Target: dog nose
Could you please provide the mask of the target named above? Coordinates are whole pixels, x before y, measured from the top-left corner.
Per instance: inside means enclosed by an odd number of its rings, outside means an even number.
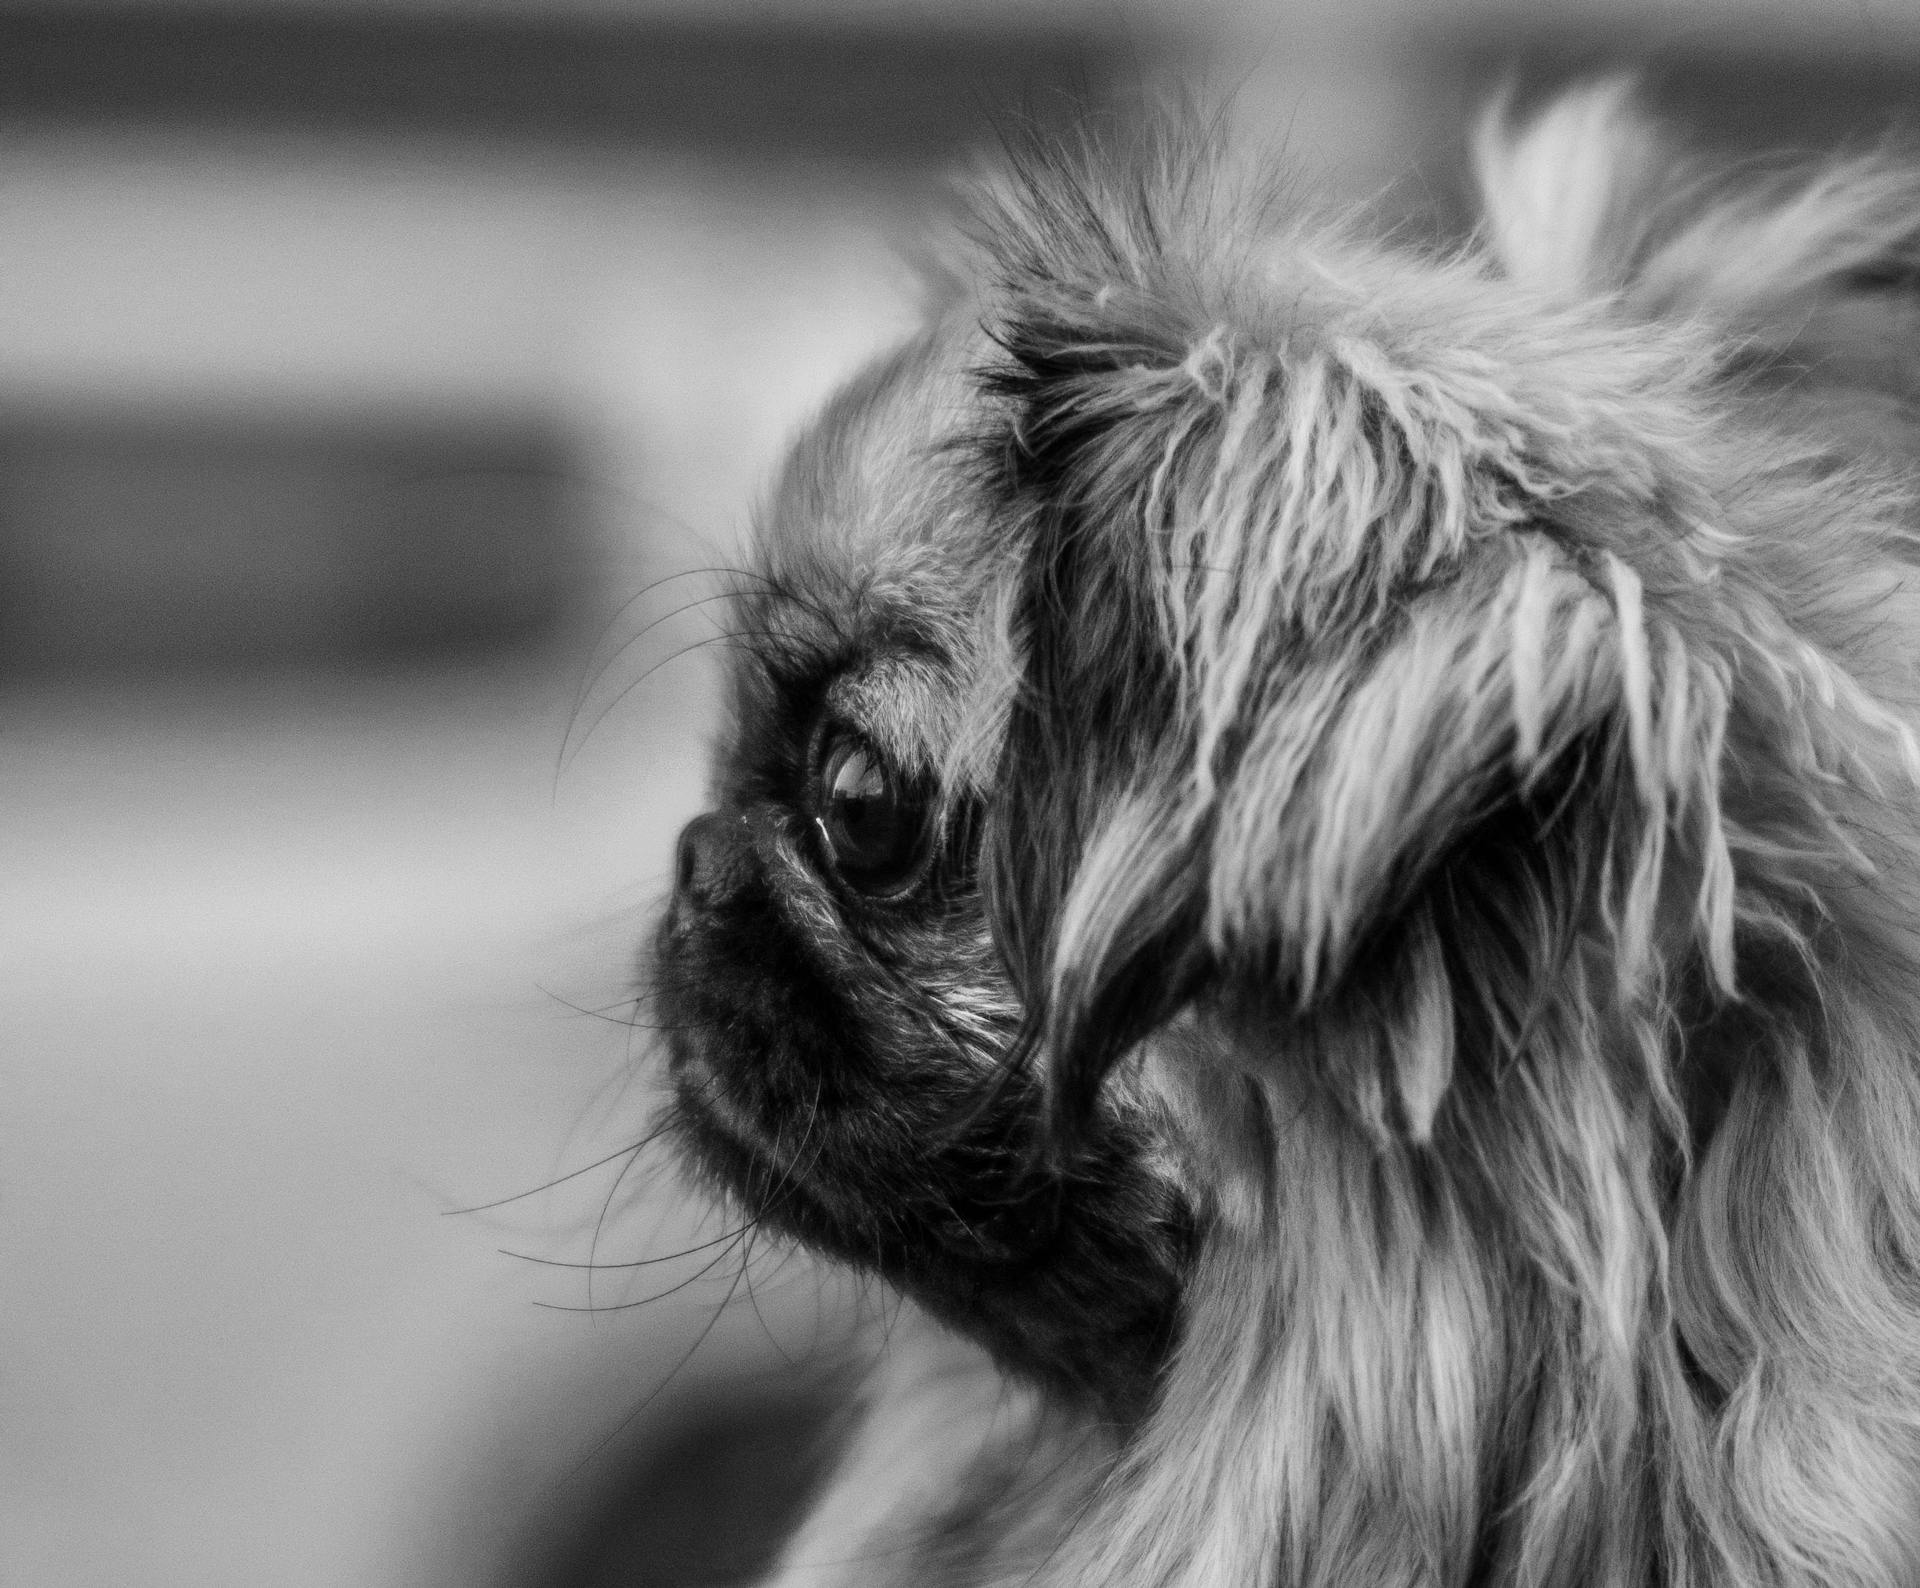
[[[676,867],[676,892],[678,896],[702,907],[718,904],[739,893],[749,874],[751,851],[748,827],[742,815],[715,811],[702,814],[688,823],[678,837]]]

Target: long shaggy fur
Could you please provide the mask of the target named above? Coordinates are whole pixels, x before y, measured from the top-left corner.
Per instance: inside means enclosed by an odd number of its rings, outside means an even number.
[[[1034,1135],[1006,1160],[1009,1186],[1052,1175],[1071,1208],[1088,1151],[1161,1211],[1178,1302],[1143,1391],[1101,1401],[1002,1345],[993,1278],[970,1280],[967,1306],[874,1264],[995,1353],[997,1368],[940,1333],[905,1352],[840,1485],[793,1548],[782,1582],[1365,1588],[1814,1588],[1920,1584],[1920,603],[1914,581],[1920,448],[1920,180],[1881,160],[1732,182],[1673,152],[1613,83],[1481,129],[1482,236],[1455,256],[1394,252],[1326,219],[1179,124],[1120,147],[1030,157],[987,193],[970,292],[802,448],[778,500],[767,577],[798,598],[757,608],[766,629],[792,634],[823,604],[846,646],[932,658],[916,756],[964,824],[1005,983],[973,1087],[1031,1087]],[[882,469],[923,482],[904,528],[846,481]],[[956,1385],[989,1417],[955,1480]],[[976,969],[930,995],[962,1012],[999,985]]]

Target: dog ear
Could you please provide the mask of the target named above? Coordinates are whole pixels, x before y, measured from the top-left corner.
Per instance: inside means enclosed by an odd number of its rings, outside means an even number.
[[[1473,942],[1564,942],[1567,922],[1520,922],[1579,889],[1542,882],[1544,832],[1578,808],[1605,806],[1606,832],[1569,852],[1605,854],[1605,899],[1628,978],[1649,955],[1676,832],[1689,852],[1696,895],[1687,905],[1724,984],[1731,981],[1731,888],[1715,783],[1729,682],[1643,613],[1641,581],[1625,558],[1557,534],[1549,513],[1564,492],[1527,429],[1530,399],[1500,390],[1482,365],[1407,367],[1368,338],[1274,330],[1213,259],[1174,255],[1168,240],[1195,232],[1191,191],[1161,200],[1039,186],[1018,218],[995,336],[1005,355],[984,377],[1006,418],[991,447],[999,492],[1025,551],[1009,644],[1024,668],[1005,739],[985,871],[994,928],[1028,1012],[1027,1046],[1044,1052],[1061,1128],[1071,1130],[1117,1059],[1196,999],[1369,1035],[1376,1062],[1338,1079],[1379,1128],[1424,1138],[1451,1076],[1462,979],[1502,984],[1507,1006],[1524,999],[1528,967],[1465,965],[1463,908],[1509,913]],[[1609,446],[1597,431],[1567,445]]]
[[[1616,76],[1581,85],[1522,118],[1505,98],[1491,105],[1476,129],[1472,160],[1488,249],[1508,277],[1552,300],[1607,299],[1642,317],[1692,317],[1735,332],[1744,369],[1787,361],[1794,382],[1876,388],[1910,400],[1920,389],[1920,361],[1913,334],[1915,289],[1920,286],[1920,182],[1911,165],[1872,155],[1730,172],[1684,151],[1643,111],[1633,79]]]
[[[1654,193],[1652,155],[1617,84],[1548,110],[1518,146],[1492,233],[1521,294],[1473,260],[1397,262],[1287,213],[1270,188],[1239,189],[1208,148],[1177,123],[1075,165],[1030,158],[991,208],[988,328],[1004,353],[982,376],[998,415],[985,461],[1021,563],[1007,648],[1020,662],[985,859],[989,909],[1066,1127],[1085,1110],[1114,1061],[1197,999],[1292,1023],[1288,1051],[1315,1054],[1370,1125],[1419,1138],[1430,1128],[1457,1052],[1514,1053],[1574,945],[1605,947],[1623,1011],[1639,986],[1689,957],[1710,994],[1734,989],[1734,923],[1804,951],[1809,919],[1847,908],[1830,880],[1867,864],[1846,794],[1914,771],[1913,736],[1874,680],[1905,662],[1873,653],[1873,608],[1907,598],[1883,581],[1835,591],[1831,569],[1913,558],[1909,496],[1865,461],[1873,437],[1913,418],[1863,420],[1837,360],[1802,361],[1809,317],[1846,304],[1862,271],[1920,260],[1910,181],[1861,165],[1687,209],[1663,198],[1647,227],[1611,232],[1620,194]],[[1571,160],[1588,197],[1549,203],[1553,159]],[[1670,1105],[1657,1033],[1641,1032],[1649,1084]],[[1781,429],[1756,399],[1802,405]],[[1757,882],[1736,901],[1735,854]]]
[[[1634,79],[1615,75],[1558,96],[1530,118],[1518,118],[1509,95],[1500,96],[1482,113],[1473,138],[1472,165],[1487,246],[1508,276],[1553,297],[1578,298],[1622,292],[1641,273],[1647,252],[1679,196],[1698,181],[1637,108]]]

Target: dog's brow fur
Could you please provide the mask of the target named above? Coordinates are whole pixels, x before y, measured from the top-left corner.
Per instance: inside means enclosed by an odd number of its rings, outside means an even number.
[[[1613,82],[1572,92],[1521,124],[1496,111],[1478,133],[1483,232],[1448,255],[1389,250],[1322,216],[1177,115],[1117,144],[1015,151],[1010,174],[983,190],[967,300],[841,400],[797,453],[768,516],[769,574],[799,595],[791,616],[852,651],[931,658],[923,738],[984,806],[984,909],[1020,1015],[1011,1055],[1038,1074],[1057,1174],[1117,1119],[1148,1141],[1127,1172],[1178,1191],[1194,1222],[1173,1337],[1142,1411],[1111,1427],[1062,1394],[1019,1457],[984,1434],[964,1495],[916,1496],[911,1466],[876,1520],[870,1454],[795,1544],[783,1583],[1374,1587],[1861,1587],[1920,1582],[1920,605],[1920,340],[1910,295],[1920,266],[1920,179],[1884,158],[1735,181],[1672,149]],[[940,1440],[931,1396],[881,1400],[870,1450]],[[1022,1361],[1022,1404],[1049,1405],[1044,1371]]]
[[[899,767],[932,772],[938,769],[944,749],[943,729],[950,728],[953,716],[951,679],[934,658],[896,651],[884,653],[876,663],[840,675],[827,691],[827,710],[862,730]]]

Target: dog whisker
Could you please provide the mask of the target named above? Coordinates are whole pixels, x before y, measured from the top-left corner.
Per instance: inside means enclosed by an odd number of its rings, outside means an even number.
[[[626,1160],[628,1164],[648,1147],[668,1134],[673,1128],[672,1121],[663,1123],[638,1142],[632,1143],[577,1169],[564,1173],[530,1188],[491,1202],[443,1210],[442,1216],[463,1216],[489,1211],[525,1200],[570,1182],[618,1160]]]

